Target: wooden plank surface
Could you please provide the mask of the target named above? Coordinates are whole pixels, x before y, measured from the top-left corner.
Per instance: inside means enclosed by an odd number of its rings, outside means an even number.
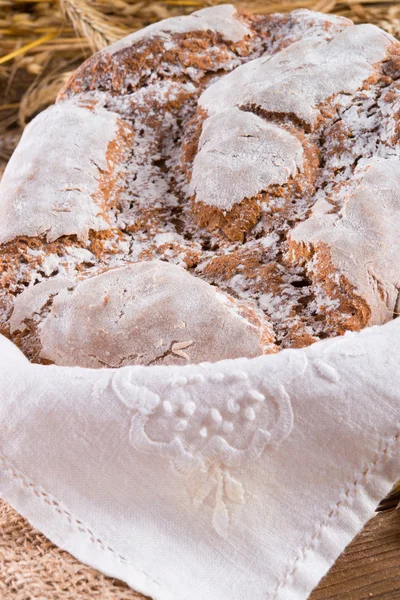
[[[379,514],[370,521],[359,535],[355,538],[311,595],[309,600],[400,600],[400,511],[395,512]]]
[[[4,502],[0,500],[0,600],[92,600],[96,597],[100,600],[146,600],[144,596],[135,592],[123,583],[110,578],[79,562],[70,555],[56,547]],[[379,514],[369,522],[361,533],[355,538],[311,595],[309,600],[400,600],[400,511],[393,513]]]

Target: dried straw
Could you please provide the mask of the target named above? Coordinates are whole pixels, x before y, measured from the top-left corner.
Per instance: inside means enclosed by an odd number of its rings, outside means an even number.
[[[58,90],[65,82],[71,71],[93,52],[115,41],[127,33],[141,28],[160,19],[189,13],[200,8],[221,3],[229,0],[171,0],[163,2],[155,0],[31,0],[0,0],[0,177],[26,123],[37,113],[55,100]],[[40,598],[91,598],[138,599],[142,597],[118,582],[106,578],[88,567],[82,565],[49,543],[4,503],[0,503],[0,597],[20,600],[30,597],[34,588]],[[287,12],[302,7],[324,12],[332,12],[349,18],[357,23],[371,22],[400,38],[400,2],[379,0],[247,0],[239,4],[253,13]]]
[[[63,12],[70,20],[77,34],[81,35],[87,39],[93,52],[103,48],[116,41],[128,33],[129,30],[113,24],[111,20],[107,18],[100,12],[90,5],[84,0],[61,0],[61,7]]]
[[[59,90],[66,82],[72,73],[72,71],[66,71],[58,74],[46,76],[33,83],[23,95],[18,107],[18,122],[21,128],[24,128],[29,118],[53,102]]]
[[[9,155],[9,151],[19,138],[25,124],[38,112],[54,101],[58,90],[66,79],[67,74],[92,53],[117,40],[128,32],[136,30],[160,19],[181,14],[186,14],[203,7],[221,3],[225,0],[152,0],[29,0],[0,0],[0,138],[0,174]],[[323,12],[333,12],[350,18],[357,22],[372,22],[400,38],[400,1],[389,2],[384,0],[253,0],[246,0],[240,5],[254,13],[287,12],[296,8],[304,7]]]

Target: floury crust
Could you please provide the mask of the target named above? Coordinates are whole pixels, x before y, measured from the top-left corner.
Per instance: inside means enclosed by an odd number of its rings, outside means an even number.
[[[28,127],[0,183],[0,331],[18,344],[32,361],[95,367],[134,364],[180,364],[276,352],[285,347],[301,347],[322,339],[390,320],[399,312],[400,265],[397,259],[400,218],[399,121],[400,99],[400,44],[374,25],[355,26],[347,19],[300,10],[287,15],[253,16],[226,5],[168,20],[134,34],[92,57],[78,69],[60,94],[57,104],[38,116]]]

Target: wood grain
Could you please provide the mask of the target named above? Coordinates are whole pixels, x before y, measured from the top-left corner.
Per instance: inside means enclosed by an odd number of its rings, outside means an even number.
[[[354,539],[311,595],[309,600],[400,600],[400,511],[389,513],[382,513],[370,520],[359,535]]]
[[[74,559],[71,555],[56,547],[4,502],[0,500],[0,600],[94,600],[146,600],[144,596],[135,592],[123,583],[108,577]],[[355,538],[311,595],[309,600],[400,600],[400,511],[378,515],[369,522],[361,533]]]

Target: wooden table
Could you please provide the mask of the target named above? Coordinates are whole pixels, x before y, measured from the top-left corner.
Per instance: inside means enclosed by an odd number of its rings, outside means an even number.
[[[87,566],[80,563],[67,553],[54,546],[5,503],[0,500],[0,600],[41,600],[45,599],[58,600],[93,600],[93,581],[96,585],[96,598],[112,600],[146,600],[144,596],[133,591],[121,582],[111,579]],[[396,513],[380,514],[371,520],[340,557],[335,565],[310,596],[309,600],[400,600],[400,510]],[[48,575],[55,571],[59,574],[56,582]],[[59,589],[65,590],[62,594],[57,593]]]
[[[355,538],[311,595],[309,600],[400,600],[400,511],[393,513],[379,514],[370,521],[359,535]]]

